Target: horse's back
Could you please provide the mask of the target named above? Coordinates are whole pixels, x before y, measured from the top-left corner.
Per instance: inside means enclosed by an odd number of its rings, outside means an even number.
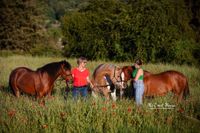
[[[149,78],[155,79],[160,80],[158,79],[165,80],[171,79],[176,80],[180,78],[182,79],[186,79],[186,76],[184,75],[180,72],[173,70],[168,70],[170,71],[166,71],[156,74],[150,74],[149,72],[145,72],[144,75],[144,77],[148,79]]]
[[[181,91],[184,89],[185,89],[188,83],[187,82],[187,78],[180,72],[172,70],[167,71],[156,74],[152,74],[148,72],[146,74],[144,78],[145,86],[146,87],[145,94],[148,95],[154,94],[157,95],[164,95],[169,91],[173,91],[177,93],[183,92]]]
[[[16,68],[11,72],[10,76],[10,80],[17,78],[20,76],[24,75],[28,73],[34,73],[36,72],[28,68],[24,67],[17,67],[19,68]]]

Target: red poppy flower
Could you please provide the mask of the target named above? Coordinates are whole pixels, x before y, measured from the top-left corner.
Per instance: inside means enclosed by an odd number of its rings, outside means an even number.
[[[107,111],[107,108],[106,107],[102,107],[102,111]]]
[[[132,111],[131,107],[128,107],[128,111],[129,113],[132,112]]]
[[[112,105],[112,109],[115,109],[116,108],[116,104],[113,103]]]
[[[16,112],[16,110],[12,110],[8,111],[8,116],[12,118],[13,117],[15,116]]]

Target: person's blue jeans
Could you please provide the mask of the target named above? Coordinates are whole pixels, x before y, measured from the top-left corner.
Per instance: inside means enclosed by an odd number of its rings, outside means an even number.
[[[79,94],[84,98],[86,98],[88,93],[88,87],[77,87],[79,88],[73,87],[72,91],[72,95],[75,100],[77,100],[77,98]]]
[[[144,84],[143,80],[138,80],[133,83],[135,91],[135,100],[137,105],[141,105],[142,103],[143,96],[144,92]]]

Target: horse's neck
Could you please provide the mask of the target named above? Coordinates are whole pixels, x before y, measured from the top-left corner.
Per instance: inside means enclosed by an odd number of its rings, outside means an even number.
[[[48,78],[50,79],[52,83],[60,76],[60,71],[59,73],[60,69],[60,65],[58,64],[52,64],[48,66],[46,66],[43,68],[38,69],[37,71],[40,73],[42,74],[40,75],[47,74]]]
[[[132,66],[130,67],[129,67],[125,70],[127,70],[126,74],[127,72],[127,80],[129,80],[133,78],[132,76],[133,70],[134,70]]]
[[[150,72],[145,70],[144,72],[144,76],[151,76],[153,74],[151,73]]]

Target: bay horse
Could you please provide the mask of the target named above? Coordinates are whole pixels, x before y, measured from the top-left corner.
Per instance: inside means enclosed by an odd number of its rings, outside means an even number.
[[[174,93],[175,96],[177,96],[177,101],[180,102],[183,98],[184,95],[185,99],[188,94],[189,96],[189,90],[188,81],[185,75],[177,71],[171,70],[163,72],[157,74],[153,74],[149,72],[144,70],[144,96],[162,96],[166,95],[170,91]],[[132,73],[135,68],[134,66],[124,66],[122,69],[122,73],[124,74],[124,77],[123,81],[127,83],[128,81],[129,80],[133,78],[132,75]]]
[[[61,61],[59,62],[54,62],[47,64],[42,67],[39,68],[35,71],[25,67],[19,67],[13,70],[10,75],[9,80],[9,84],[13,92],[16,97],[19,97],[21,92],[23,92],[31,95],[35,95],[36,97],[36,99],[41,98],[44,96],[49,95],[50,97],[52,91],[55,80],[61,75],[64,78],[68,80],[70,80],[72,79],[71,72],[71,64],[66,61]]]
[[[94,87],[90,89],[92,89],[92,95],[95,97],[97,97],[98,93],[100,93],[104,95],[107,100],[111,99],[110,98],[110,92],[113,99],[114,100],[116,100],[116,88],[119,88],[120,90],[125,88],[124,84],[122,84],[121,75],[122,69],[119,67],[112,64],[99,64],[101,65],[97,66],[92,75],[92,79],[91,82],[93,83]]]

